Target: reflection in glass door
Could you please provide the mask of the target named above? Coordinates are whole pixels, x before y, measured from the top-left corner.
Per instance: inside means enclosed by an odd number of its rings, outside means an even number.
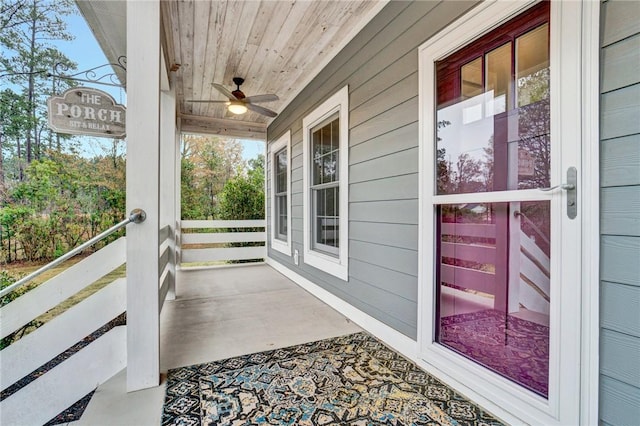
[[[550,187],[551,144],[550,137],[549,32],[549,3],[543,2],[436,64],[437,87],[436,198],[436,341],[445,346],[544,397],[548,397],[549,377],[549,339],[551,232],[551,202],[542,192],[537,200],[529,190]]]

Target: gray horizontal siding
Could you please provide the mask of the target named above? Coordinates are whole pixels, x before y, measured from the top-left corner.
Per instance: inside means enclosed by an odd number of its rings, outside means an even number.
[[[358,222],[351,220],[349,229],[350,239],[365,242],[413,250],[417,250],[418,244],[418,225],[395,224],[364,222]]]
[[[412,147],[412,148],[394,152],[394,153],[349,166],[350,167],[349,175],[351,184],[410,174],[416,174],[418,171],[418,147]]]
[[[303,234],[303,209],[307,207],[303,198],[302,119],[336,91],[348,84],[349,91],[349,281],[345,282],[305,264],[302,258],[299,265],[294,265],[292,259],[269,249],[269,254],[284,265],[323,288],[414,340],[417,334],[418,201],[418,46],[473,6],[475,2],[390,2],[326,67],[284,110],[268,127],[268,141],[272,142],[289,128],[292,134],[292,243],[302,256]]]
[[[622,426],[633,426],[637,425],[640,418],[640,389],[609,377],[603,375],[601,381],[600,388],[600,416],[603,422],[611,425]]]
[[[374,201],[399,200],[405,200],[417,198],[418,178],[416,174],[409,175],[397,176],[372,181],[368,181],[351,184],[349,190],[349,198],[351,202]]]
[[[602,51],[601,91],[607,92],[638,83],[640,82],[640,57],[637,52],[640,51],[640,34],[606,47]]]
[[[601,21],[603,25],[601,29],[602,46],[605,47],[631,36],[636,35],[640,33],[640,19],[637,18],[640,14],[640,5],[637,1],[619,0],[611,0],[604,3],[601,9]]]
[[[640,120],[637,119],[640,115],[640,105],[637,103],[640,98],[640,83],[635,85],[626,87],[603,94],[601,98],[601,139],[609,139],[623,137],[640,133]]]
[[[367,141],[367,143],[361,143],[357,145],[352,144],[350,150],[350,163],[353,165],[369,160],[384,156],[415,147],[415,137],[418,133],[418,123],[414,122],[378,136]]]
[[[602,235],[601,240],[601,279],[606,281],[630,285],[636,287],[640,290],[640,260],[640,237]]]
[[[634,286],[602,281],[601,298],[602,311],[600,320],[603,329],[621,332],[640,339],[640,311],[637,306],[640,306],[640,291]]]
[[[409,274],[403,274],[385,268],[380,265],[373,264],[354,259],[350,259],[350,275],[354,277],[360,281],[398,295],[408,300],[416,300],[417,294],[417,277]]]
[[[601,185],[604,187],[640,185],[640,158],[640,134],[627,136],[613,139],[603,140],[601,144]]]
[[[601,223],[600,374],[600,415],[602,424],[619,425],[635,425],[640,421],[640,71],[640,2],[632,1],[611,0],[602,4],[601,11],[601,159]]]
[[[351,202],[349,216],[351,221],[366,221],[376,223],[414,224],[418,224],[418,199],[412,199],[414,200],[392,201],[360,202],[361,203]]]
[[[640,236],[640,184],[633,186],[622,186],[603,188],[601,194],[601,217],[602,225],[601,233],[609,235],[617,235]]]
[[[601,335],[602,349],[600,361],[602,374],[636,387],[640,388],[640,339],[627,334],[604,329]]]
[[[355,127],[366,121],[374,119],[379,115],[394,106],[416,97],[418,92],[418,80],[416,71],[388,88],[372,97],[365,102],[357,106],[351,106],[350,125]],[[368,90],[373,94],[380,86],[373,86]]]
[[[350,257],[367,263],[375,264],[393,271],[396,271],[401,273],[417,275],[418,268],[417,263],[418,259],[416,251],[389,246],[352,240],[350,240],[349,249],[350,253]]]

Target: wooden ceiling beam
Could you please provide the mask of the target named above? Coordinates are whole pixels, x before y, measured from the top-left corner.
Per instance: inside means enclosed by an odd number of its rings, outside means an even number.
[[[246,139],[266,140],[267,124],[238,120],[218,118],[188,114],[180,114],[181,124],[181,132],[186,133],[211,134]]]

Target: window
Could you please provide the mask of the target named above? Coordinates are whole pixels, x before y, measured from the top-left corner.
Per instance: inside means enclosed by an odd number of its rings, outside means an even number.
[[[290,163],[290,131],[288,131],[270,146],[271,174],[271,248],[289,256],[291,255],[291,206]]]
[[[312,138],[311,197],[312,215],[313,219],[311,225],[313,237],[311,241],[313,249],[335,256],[339,256],[339,174],[338,166],[339,156],[339,117],[337,113],[324,123],[311,130]]]
[[[348,121],[348,88],[346,86],[303,119],[303,149],[304,227],[304,262],[344,280],[348,281]]]

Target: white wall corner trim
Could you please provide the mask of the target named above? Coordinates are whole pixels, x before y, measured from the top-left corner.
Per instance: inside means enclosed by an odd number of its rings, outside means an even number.
[[[287,256],[291,256],[292,238],[291,220],[292,216],[291,208],[292,204],[291,195],[291,131],[287,130],[284,134],[268,147],[268,156],[271,165],[271,169],[268,173],[270,181],[270,197],[271,213],[270,224],[271,228],[270,237],[271,248]],[[276,171],[275,164],[276,156],[282,149],[286,149],[286,155],[287,163],[286,168],[287,196],[287,231],[286,242],[276,237],[277,218],[276,217],[276,197],[275,193],[276,181]]]
[[[582,291],[583,296],[581,366],[581,424],[599,424],[599,377],[600,289],[600,201],[599,193],[600,183],[600,136],[599,121],[600,107],[599,103],[600,95],[600,14],[601,2],[583,2],[583,58],[582,62],[583,72],[582,90],[583,94],[583,125],[582,170],[589,171],[582,176],[583,191],[581,212],[583,216]]]
[[[348,141],[349,133],[349,86],[345,86],[330,97],[303,118],[303,231],[303,262],[343,280],[348,282],[348,209],[349,168],[348,157],[349,145]],[[340,244],[338,257],[334,257],[312,249],[312,237],[311,196],[310,184],[311,180],[311,164],[310,133],[312,128],[337,113],[339,117],[339,176],[339,238]]]

